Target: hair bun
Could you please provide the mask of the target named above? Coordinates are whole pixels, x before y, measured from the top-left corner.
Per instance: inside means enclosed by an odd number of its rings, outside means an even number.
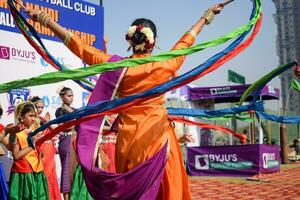
[[[56,94],[60,94],[61,91],[65,86],[62,85],[58,87],[56,91],[58,93]]]
[[[133,35],[131,39],[132,43],[135,45],[137,45],[145,43],[147,38],[146,35],[139,30],[137,30]]]

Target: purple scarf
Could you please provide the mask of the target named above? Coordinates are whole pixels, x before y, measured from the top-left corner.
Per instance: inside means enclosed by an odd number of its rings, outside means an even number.
[[[98,117],[98,118],[83,122],[78,126],[77,141],[77,150],[79,159],[83,172],[84,177],[88,190],[93,198],[97,200],[120,199],[128,199],[132,200],[136,199],[145,200],[151,200],[155,199],[159,190],[165,169],[166,162],[167,144],[150,159],[137,166],[128,172],[121,174],[113,174],[105,172],[94,166],[94,157],[95,149],[99,133],[103,123],[103,117]],[[117,70],[103,73],[100,76],[89,100],[88,105],[92,104],[98,101],[105,101],[113,98],[124,73],[125,73],[126,69],[119,69]],[[108,62],[113,62],[121,60],[122,58],[118,56],[113,56]]]

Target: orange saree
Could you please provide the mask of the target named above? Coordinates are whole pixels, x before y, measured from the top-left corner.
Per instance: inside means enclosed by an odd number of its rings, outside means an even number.
[[[124,110],[119,113],[120,120],[116,148],[116,172],[121,173],[128,171],[151,157],[157,152],[168,142],[168,157],[166,169],[159,194],[157,199],[167,199],[171,200],[175,199],[182,200],[190,199],[188,180],[184,167],[180,151],[174,131],[167,117],[167,112],[164,104],[166,99],[161,95]],[[164,62],[149,63],[128,69],[123,78],[118,89],[118,96],[123,97],[133,95],[142,92],[165,82],[174,77],[177,71],[184,62],[185,56],[181,56]],[[77,36],[73,35],[67,45],[71,51],[77,55],[87,63],[92,64],[106,62],[111,56],[100,51],[83,43]],[[194,37],[189,34],[185,34],[176,44],[172,49],[178,49],[192,45],[194,41]],[[144,57],[149,55],[142,55],[133,55],[132,58]]]

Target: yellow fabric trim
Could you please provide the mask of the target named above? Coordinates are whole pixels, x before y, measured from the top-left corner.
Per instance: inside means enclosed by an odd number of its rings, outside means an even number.
[[[34,151],[30,151],[25,157],[25,158],[28,162],[32,168],[33,171],[37,173],[43,171],[43,166],[42,161],[39,155],[35,149]],[[28,147],[27,138],[27,133],[26,135],[25,131],[22,131],[16,134],[17,136],[18,142],[20,146],[21,149]]]

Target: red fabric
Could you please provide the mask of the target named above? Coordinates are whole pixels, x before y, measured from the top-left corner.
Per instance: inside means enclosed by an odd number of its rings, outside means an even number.
[[[4,125],[3,126],[0,122],[0,133],[4,131],[5,128]]]
[[[59,188],[57,176],[56,169],[55,157],[56,149],[52,141],[48,139],[48,141],[42,144],[38,149],[41,155],[42,155],[42,159],[44,168],[44,172],[46,176],[48,184],[49,196],[51,200],[61,200],[61,196]],[[49,129],[44,130],[45,135],[50,134]]]
[[[26,159],[25,156],[23,157],[18,160],[14,160],[14,162],[11,169],[11,172],[24,173],[32,173],[33,171],[30,165]]]
[[[240,139],[240,141],[244,144],[246,144],[247,140],[247,136],[238,133],[230,129],[224,127],[208,124],[203,123],[199,122],[195,122],[184,118],[183,117],[169,116],[169,118],[172,122],[173,121],[190,125],[194,125],[199,126],[202,128],[212,129],[216,130],[229,134],[231,134],[236,137]]]
[[[221,66],[223,64],[237,55],[250,45],[254,39],[258,32],[260,28],[262,20],[262,16],[261,14],[260,18],[256,24],[252,33],[248,39],[244,42],[238,46],[232,51],[227,54],[220,59],[210,67],[197,76],[189,79],[185,81],[180,85],[172,88],[169,90],[173,90],[201,77],[207,74]],[[63,130],[87,120],[95,118],[99,116],[108,115],[117,113],[117,111],[128,108],[129,107],[133,105],[146,100],[155,97],[153,96],[149,97],[148,97],[141,99],[137,99],[128,103],[115,108],[105,112],[88,116],[75,120],[67,122],[55,128],[48,136],[48,138],[41,138],[37,143],[37,145],[41,143],[41,142],[49,139],[53,137]]]
[[[106,138],[107,138],[111,137],[116,139],[117,135],[115,132],[111,131],[106,131],[108,132],[103,132],[103,136],[102,136],[104,143],[102,144],[101,145],[102,149],[108,157],[110,161],[107,168],[107,171],[111,173],[116,173],[115,160],[116,145],[116,141],[111,140],[107,139],[110,141],[108,142],[104,142],[107,141]]]

